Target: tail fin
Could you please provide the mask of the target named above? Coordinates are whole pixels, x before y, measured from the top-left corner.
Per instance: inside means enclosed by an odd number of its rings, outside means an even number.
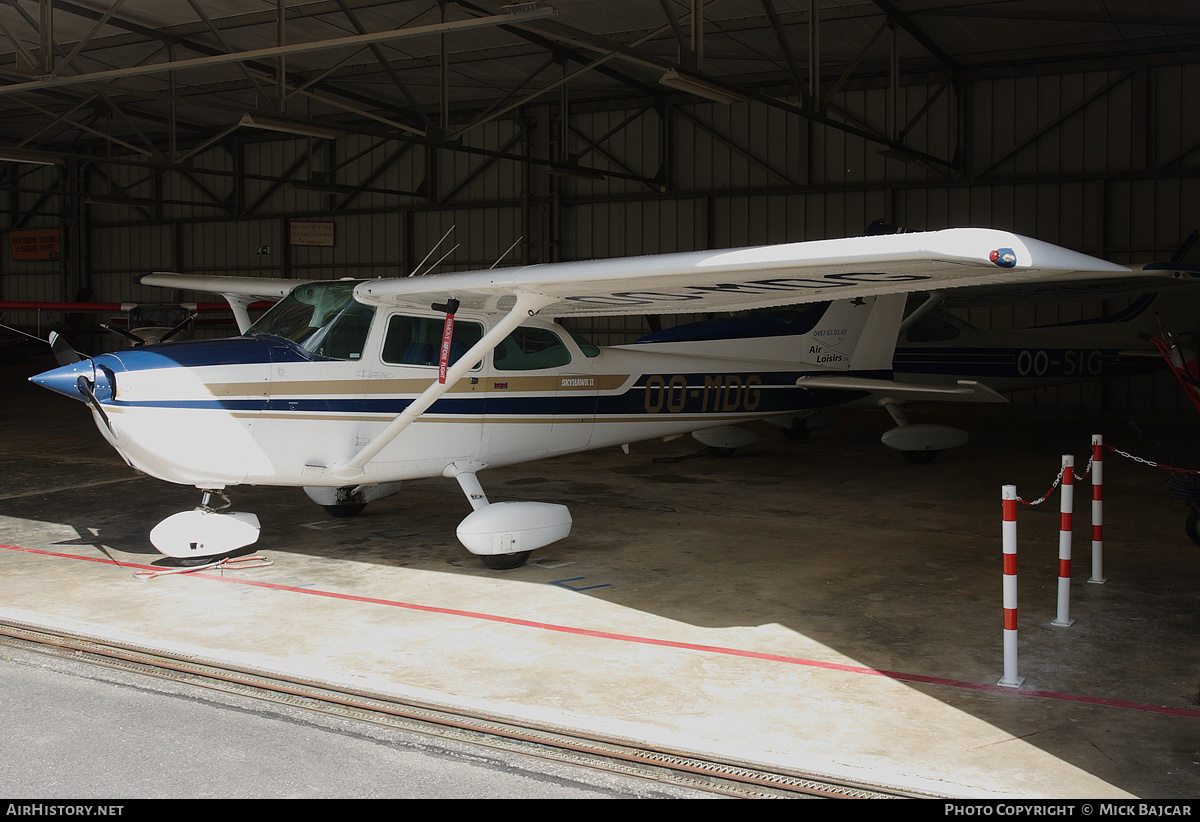
[[[672,353],[743,360],[752,359],[841,371],[891,371],[894,348],[906,302],[905,293],[813,304],[792,312],[757,314],[689,324],[657,332],[637,340],[635,344],[655,344]]]

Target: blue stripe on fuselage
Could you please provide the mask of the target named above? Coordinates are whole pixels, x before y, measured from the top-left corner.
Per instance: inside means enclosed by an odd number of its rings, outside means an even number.
[[[223,366],[274,363],[327,361],[309,353],[293,343],[278,337],[261,335],[254,337],[241,337],[225,339],[166,343],[144,346],[101,356],[114,358],[126,372],[175,367]]]
[[[771,414],[838,404],[863,396],[865,392],[797,388],[796,379],[815,372],[793,372],[642,375],[628,390],[618,395],[565,391],[553,394],[513,396],[500,391],[482,395],[441,397],[429,410],[431,414],[468,417],[488,414],[500,416],[603,416],[752,413]],[[274,414],[395,415],[407,408],[414,398],[367,394],[370,380],[363,379],[363,396],[307,396],[300,394],[269,396],[174,400],[121,399],[104,403],[115,407],[142,408],[209,409],[244,414],[263,413]],[[162,358],[147,350],[151,357],[127,358],[134,366],[163,367]],[[865,372],[856,376],[887,377],[888,373]]]
[[[593,394],[572,391],[534,396],[509,396],[501,392],[465,397],[445,396],[434,403],[427,413],[450,416],[476,417],[486,414],[501,416],[649,416],[681,414],[775,413],[833,405],[863,396],[865,392],[802,389],[795,385],[797,379],[814,371],[754,372],[642,375],[630,389],[619,395]],[[160,344],[97,357],[116,373],[179,367],[202,367],[326,361],[279,337],[263,336]],[[106,405],[131,408],[211,409],[243,414],[267,414],[396,415],[410,405],[412,398],[369,395],[369,379],[363,379],[364,396],[338,396],[324,397],[303,395],[170,400],[109,400]],[[886,373],[870,372],[855,376],[888,377]]]

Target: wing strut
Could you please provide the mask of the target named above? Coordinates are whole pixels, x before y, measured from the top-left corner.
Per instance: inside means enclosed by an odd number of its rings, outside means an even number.
[[[927,299],[910,314],[902,320],[899,330],[902,334],[920,319],[943,303],[946,296],[944,292],[938,291],[934,291],[927,294]]]
[[[254,302],[254,298],[249,296],[229,293],[222,293],[234,315],[240,334],[245,334],[253,323],[249,315],[248,308]]]
[[[499,322],[452,365],[447,369],[444,380],[436,378],[426,390],[388,424],[386,428],[353,457],[332,466],[331,473],[340,480],[356,479],[365,473],[365,466],[402,432],[440,398],[480,360],[523,322],[528,317],[555,301],[552,297],[528,291],[517,291],[515,305]]]

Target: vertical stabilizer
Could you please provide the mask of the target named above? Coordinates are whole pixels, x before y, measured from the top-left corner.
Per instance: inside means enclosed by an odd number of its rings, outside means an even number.
[[[862,329],[849,366],[850,370],[891,370],[896,343],[907,300],[907,294],[892,294],[875,298],[870,316]]]

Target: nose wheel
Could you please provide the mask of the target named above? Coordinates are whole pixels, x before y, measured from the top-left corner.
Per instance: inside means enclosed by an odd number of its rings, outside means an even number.
[[[251,513],[226,511],[231,505],[229,498],[219,490],[204,489],[201,505],[195,509],[170,516],[159,523],[150,533],[150,539],[155,548],[165,555],[178,559],[183,564],[206,562],[252,544],[258,540],[260,525],[257,516]],[[213,505],[220,500],[224,504]]]

